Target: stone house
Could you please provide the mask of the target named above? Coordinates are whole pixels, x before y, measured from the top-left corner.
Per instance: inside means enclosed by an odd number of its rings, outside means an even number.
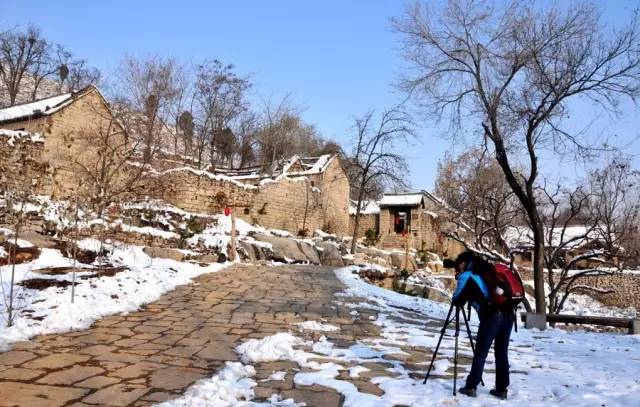
[[[376,204],[368,203],[361,212],[359,236],[364,236],[366,228],[375,228],[379,238],[378,247],[385,249],[403,249],[407,243],[411,249],[431,251],[447,257],[454,256],[463,251],[464,247],[456,241],[446,236],[443,232],[443,226],[447,221],[441,210],[442,202],[435,196],[425,191],[414,193],[386,194]],[[350,210],[352,232],[355,216],[355,203]]]
[[[407,194],[385,194],[378,204],[380,208],[379,222],[380,228],[380,244],[382,248],[394,248],[403,247],[408,243],[411,248],[435,251],[438,246],[439,231],[437,221],[437,214],[428,210],[424,194],[420,193],[411,193]]]
[[[83,174],[82,168],[90,168],[96,161],[95,137],[106,132],[113,138],[113,142],[126,148],[126,134],[112,114],[105,99],[96,87],[89,86],[79,91],[62,94],[26,103],[20,104],[0,110],[0,129],[7,131],[16,131],[38,136],[39,143],[22,144],[22,154],[30,159],[21,161],[26,167],[37,161],[39,176],[22,182],[31,184],[34,193],[50,195],[55,198],[65,198],[76,189]],[[17,166],[5,169],[3,176],[18,179],[24,178],[24,174],[30,172]],[[4,161],[14,153],[9,149],[3,149],[2,155]]]

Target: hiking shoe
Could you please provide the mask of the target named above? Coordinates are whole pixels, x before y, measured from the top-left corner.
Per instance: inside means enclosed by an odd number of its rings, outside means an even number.
[[[502,400],[506,400],[507,398],[508,392],[507,390],[503,390],[501,391],[496,389],[492,389],[489,393],[494,396]]]
[[[463,387],[459,389],[459,393],[463,394],[469,397],[477,397],[477,393],[475,388],[471,388]]]

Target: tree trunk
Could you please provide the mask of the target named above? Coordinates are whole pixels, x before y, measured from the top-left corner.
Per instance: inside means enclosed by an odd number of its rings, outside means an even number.
[[[360,191],[358,195],[357,207],[354,221],[354,225],[351,246],[351,251],[350,249],[351,254],[355,254],[356,250],[359,225],[362,202],[364,195],[363,188],[361,185]]]
[[[539,215],[532,187],[532,183],[527,185],[526,191],[518,181],[510,165],[504,144],[501,136],[496,136],[498,127],[496,121],[492,120],[491,130],[486,126],[484,126],[486,134],[493,140],[496,153],[496,159],[503,170],[506,179],[512,190],[525,210],[530,224],[533,230],[534,244],[534,255],[532,260],[536,306],[536,313],[546,314],[546,298],[544,290],[544,234],[543,225]],[[535,179],[535,171],[530,179]]]
[[[530,216],[530,220],[532,224],[534,237],[533,269],[534,279],[534,285],[536,305],[536,313],[541,314],[546,314],[546,300],[544,282],[544,235],[543,226],[537,214],[537,210],[534,209]]]

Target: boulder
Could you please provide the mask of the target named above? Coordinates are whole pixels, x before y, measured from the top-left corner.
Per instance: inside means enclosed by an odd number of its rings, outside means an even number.
[[[328,242],[322,241],[315,244],[323,250],[320,253],[320,260],[321,264],[329,266],[342,267],[345,265],[340,252],[338,248],[333,244]]]
[[[77,246],[75,256],[76,254],[76,260],[84,264],[90,264],[95,263],[96,258],[101,254],[95,251],[84,249]],[[59,250],[63,256],[69,258],[73,258],[74,252],[74,246],[73,242],[69,241],[60,241],[56,244],[55,248]],[[107,254],[105,249],[103,254]]]
[[[289,238],[264,235],[260,234],[253,235],[255,240],[268,243],[272,246],[273,259],[277,261],[290,262],[301,262],[303,263],[311,261],[303,251],[297,241]]]
[[[426,266],[432,271],[436,273],[441,273],[444,271],[443,264],[441,261],[430,261],[426,263]]]
[[[407,284],[406,289],[408,293],[415,295],[420,296],[424,298],[439,302],[450,302],[450,299],[447,294],[433,287],[417,286]]]
[[[257,248],[248,241],[244,240],[238,240],[238,252],[241,257],[246,260],[253,262],[258,260],[258,255]]]
[[[298,243],[302,251],[309,260],[310,263],[315,264],[320,264],[321,262],[318,252],[314,246],[306,242],[300,241]]]
[[[170,259],[175,260],[181,262],[185,260],[185,254],[175,249],[156,247],[145,247],[143,250],[145,254],[153,258],[159,258]]]
[[[15,255],[13,258],[13,263],[18,264],[29,262],[39,257],[40,253],[40,249],[36,246],[22,247],[18,246],[15,250]],[[0,258],[0,266],[9,264],[10,259],[11,255],[14,251],[13,238],[4,242],[2,246],[6,255]]]
[[[216,254],[205,254],[203,255],[198,257],[195,259],[199,262],[206,263],[217,263],[226,261],[226,257],[225,256],[225,260],[221,261],[221,256],[220,256]]]
[[[358,252],[353,255],[353,264],[356,265],[364,265],[368,263],[367,260],[366,255],[363,253]]]
[[[404,253],[392,252],[390,255],[391,263],[394,268],[403,269],[405,268],[405,257]],[[409,256],[409,260],[407,264],[408,271],[414,271],[418,269],[415,259],[411,256]]]

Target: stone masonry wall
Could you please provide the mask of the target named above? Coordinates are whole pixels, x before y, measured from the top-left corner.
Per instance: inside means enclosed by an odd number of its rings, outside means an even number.
[[[379,231],[379,223],[378,225],[379,215],[377,214],[361,214],[360,216],[358,234],[358,238],[365,237],[365,234],[368,229],[373,229],[378,235]],[[352,235],[355,222],[355,215],[350,215],[350,220],[349,235]]]
[[[247,207],[252,207],[257,191],[257,187],[246,186],[209,175],[203,172],[186,169],[181,170],[172,170],[150,176],[141,183],[136,192],[137,197],[149,197],[163,200],[182,209],[190,212],[212,214],[221,213],[225,206],[236,207],[236,215]]]
[[[615,292],[605,294],[601,293],[584,292],[605,305],[623,308],[634,307],[640,311],[640,274],[628,273],[616,273],[616,274],[597,276],[591,276],[581,277],[576,284],[585,285],[606,290],[611,289]],[[520,268],[520,274],[523,280],[533,280],[533,274],[531,271]]]
[[[44,146],[44,142],[33,142],[29,136],[14,139],[0,135],[0,189],[6,189],[16,191],[33,191],[38,193],[42,191],[51,190],[52,178],[47,164],[42,162],[41,158]]]
[[[290,179],[286,178],[278,181],[261,185],[249,213],[243,213],[238,215],[248,222],[270,228],[286,230],[296,234],[304,229],[310,234],[320,224],[319,213],[321,202],[321,193],[313,190],[308,180],[304,178],[298,178]]]

